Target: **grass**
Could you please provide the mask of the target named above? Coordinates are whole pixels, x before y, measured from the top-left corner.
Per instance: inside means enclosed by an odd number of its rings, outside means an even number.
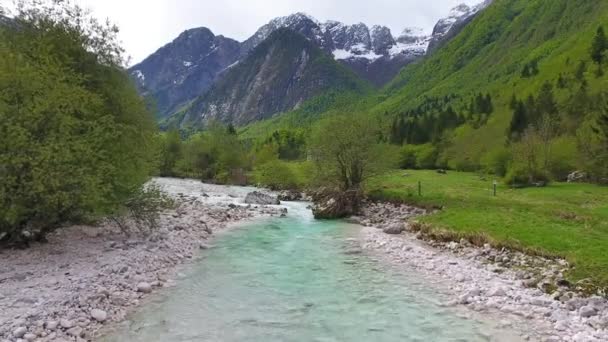
[[[421,221],[439,229],[444,229],[460,234],[486,235],[495,242],[521,246],[526,249],[541,251],[566,258],[574,267],[567,277],[573,281],[588,279],[601,286],[608,286],[608,188],[587,184],[554,183],[544,188],[511,189],[503,185],[497,186],[497,197],[493,196],[492,178],[484,179],[474,173],[449,172],[445,176],[432,171],[395,171],[370,180],[367,185],[367,194],[376,199],[404,202],[420,206],[443,207],[441,211],[423,218]],[[418,196],[418,182],[422,183],[422,196]]]

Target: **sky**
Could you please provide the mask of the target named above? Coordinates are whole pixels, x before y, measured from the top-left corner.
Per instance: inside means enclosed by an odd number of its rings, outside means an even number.
[[[362,22],[370,26],[375,24],[388,26],[396,36],[406,27],[419,27],[430,33],[436,21],[447,15],[451,8],[461,3],[474,4],[482,0],[74,0],[79,4],[92,10],[93,14],[100,19],[108,18],[120,27],[120,38],[133,64],[139,62],[162,46],[171,41],[186,29],[203,26],[209,28],[217,35],[222,35],[241,41],[247,39],[261,26],[276,17],[288,15],[297,12],[304,12],[314,17],[320,21],[335,20],[350,24]]]

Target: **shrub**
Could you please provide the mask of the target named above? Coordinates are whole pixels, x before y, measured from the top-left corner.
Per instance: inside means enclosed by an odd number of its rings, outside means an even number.
[[[414,145],[404,145],[401,149],[399,153],[399,167],[403,169],[416,169],[416,149]]]
[[[549,172],[552,178],[558,180],[566,180],[569,174],[579,169],[578,164],[578,155],[576,138],[568,136],[555,139],[551,143],[551,152],[548,164],[549,168]]]
[[[503,181],[508,185],[512,187],[524,187],[540,185],[543,186],[547,184],[550,180],[546,172],[539,170],[533,170],[532,173],[527,169],[519,165],[511,167],[508,171]]]
[[[122,210],[116,215],[111,216],[110,219],[117,224],[124,233],[128,235],[133,231],[133,228],[142,233],[149,233],[159,227],[160,212],[166,209],[173,208],[175,204],[172,198],[167,195],[158,185],[152,183],[141,188],[132,195],[124,204]],[[133,226],[128,224],[133,222]]]
[[[507,173],[509,165],[512,160],[512,153],[506,148],[503,147],[492,150],[484,155],[481,160],[482,166],[485,172],[502,177],[504,177]]]
[[[407,169],[432,169],[436,167],[438,156],[438,150],[431,144],[425,144],[423,145],[406,145],[402,147],[400,151],[398,151],[398,164],[400,168]]]
[[[416,152],[416,167],[420,169],[431,169],[435,168],[436,163],[438,155],[437,149],[431,144],[426,144],[424,145],[419,145]]]
[[[290,189],[294,189],[298,187],[298,182],[296,176],[292,171],[287,163],[279,160],[273,160],[257,167],[254,171],[254,178],[255,182],[273,190]]]

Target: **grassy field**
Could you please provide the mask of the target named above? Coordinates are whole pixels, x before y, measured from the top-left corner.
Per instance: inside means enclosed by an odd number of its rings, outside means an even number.
[[[478,175],[471,173],[450,172],[446,175],[439,174],[434,171],[396,171],[373,179],[368,182],[367,189],[369,195],[376,199],[400,201],[423,206],[442,206],[443,210],[433,215],[423,218],[422,221],[436,227],[464,233],[484,233],[497,242],[517,243],[526,248],[540,250],[564,257],[575,266],[569,277],[573,281],[590,278],[596,283],[604,286],[608,285],[608,188],[585,184],[554,183],[545,188],[511,189],[499,183],[497,190],[497,197],[493,197],[493,178],[483,179]],[[418,182],[422,183],[422,196],[418,196]]]

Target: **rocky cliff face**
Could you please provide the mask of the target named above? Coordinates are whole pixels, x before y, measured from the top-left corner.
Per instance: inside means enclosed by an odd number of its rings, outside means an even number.
[[[275,114],[295,109],[305,101],[325,92],[335,90],[357,90],[362,91],[366,89],[365,83],[359,80],[351,71],[335,62],[331,57],[312,42],[295,32],[288,29],[278,29],[250,52],[245,59],[231,69],[204,95],[198,98],[186,112],[180,123],[181,126],[203,126],[212,119],[237,125],[244,125],[251,122],[271,117]]]
[[[216,36],[209,30],[205,28],[198,28],[186,31],[173,41],[130,69],[131,73],[143,95],[150,96],[155,99],[161,118],[165,117],[207,91],[217,79],[219,75],[236,62],[240,55],[240,42],[221,36]]]
[[[475,6],[471,7],[465,4],[462,4],[456,7],[451,10],[449,16],[438,21],[433,30],[429,44],[427,53],[431,53],[453,38],[477,16],[481,11],[489,6],[494,0],[486,0]]]
[[[156,101],[161,120],[179,111],[182,116],[178,121],[183,121],[185,110],[196,99],[197,110],[202,114],[207,113],[212,117],[224,117],[223,110],[211,103],[207,106],[202,104],[203,100],[217,99],[221,89],[234,95],[234,99],[246,100],[246,106],[252,106],[252,98],[237,95],[234,90],[227,89],[226,85],[235,82],[234,76],[228,81],[226,75],[235,75],[231,70],[246,62],[256,49],[278,31],[288,29],[306,40],[312,46],[349,69],[361,78],[379,87],[393,79],[404,66],[423,57],[453,37],[483,9],[490,4],[492,0],[487,0],[482,4],[472,7],[461,5],[453,9],[448,17],[439,21],[435,27],[432,35],[425,34],[422,29],[407,28],[398,36],[394,35],[388,27],[376,25],[370,28],[362,23],[350,25],[335,21],[320,22],[308,15],[301,13],[273,19],[243,43],[221,36],[216,36],[206,28],[188,30],[139,64],[131,68],[130,72],[144,95],[152,97]],[[274,105],[269,107],[253,105],[251,120],[239,116],[248,110],[236,110],[235,115],[239,123],[252,121],[292,107],[294,103],[289,98],[283,103],[277,98]],[[250,70],[257,77],[269,77],[268,70]],[[188,121],[193,121],[192,111],[188,110]],[[300,100],[307,98],[312,93],[306,91]],[[229,108],[234,109],[237,104],[233,100]],[[287,70],[286,79],[294,76]],[[259,81],[264,84],[276,84],[271,82]],[[258,62],[257,67],[268,66]],[[270,54],[268,58],[272,61],[275,56]],[[249,80],[241,79],[246,85]],[[245,103],[237,105],[243,107]]]
[[[242,54],[245,54],[279,28],[288,28],[302,35],[321,49],[331,54],[334,58],[354,71],[363,78],[378,86],[386,84],[402,67],[425,54],[429,39],[421,30],[411,29],[406,29],[410,34],[411,41],[405,42],[400,42],[394,37],[389,28],[377,25],[370,28],[362,23],[350,25],[335,21],[328,21],[322,24],[312,17],[303,13],[297,13],[292,15],[275,19],[261,28],[249,39],[243,43]],[[416,38],[413,34],[420,34]]]

